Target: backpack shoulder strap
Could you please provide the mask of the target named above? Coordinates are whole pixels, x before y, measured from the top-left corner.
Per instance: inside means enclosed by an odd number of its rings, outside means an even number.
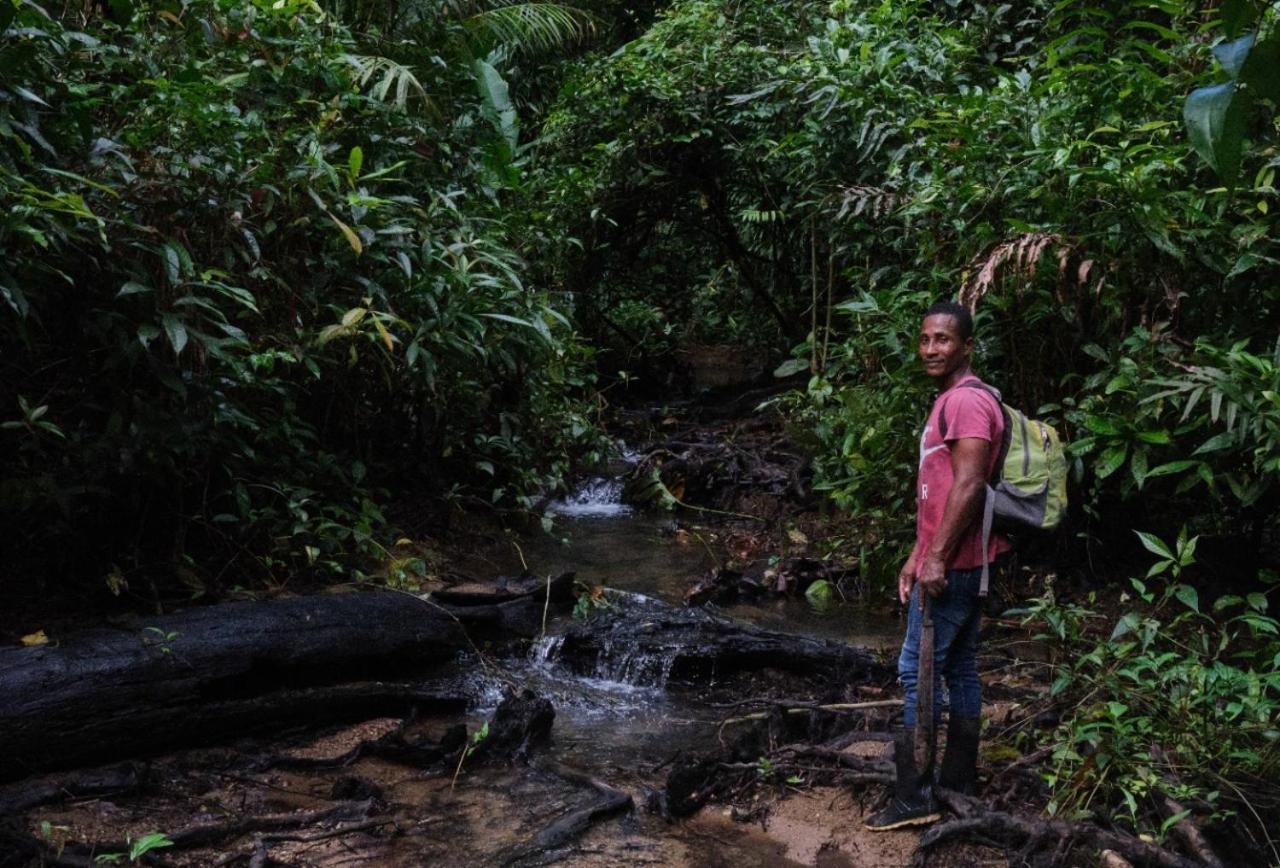
[[[974,388],[983,390],[995,400],[998,411],[1003,415],[1003,403],[1001,394],[998,389],[976,378],[964,380],[957,386],[961,388]],[[947,426],[944,406],[943,411],[939,413],[939,430],[944,443],[946,439]]]
[[[980,530],[980,536],[984,559],[981,570],[979,595],[985,598],[988,593],[990,577],[990,565],[986,559],[992,533],[995,497],[995,492],[992,485],[999,479],[1002,461],[1002,457],[997,459],[991,477],[984,486],[984,499]],[[1010,432],[1009,418],[1005,411],[1001,394],[996,388],[974,377],[961,382],[958,386],[981,389],[995,400],[998,411],[1005,420],[1003,443],[999,445],[1001,457],[1007,452]],[[944,443],[946,438],[945,406],[939,414],[939,429]]]

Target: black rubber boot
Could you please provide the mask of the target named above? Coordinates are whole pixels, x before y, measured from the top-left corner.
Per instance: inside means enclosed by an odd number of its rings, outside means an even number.
[[[906,727],[895,740],[894,753],[896,776],[894,794],[887,807],[865,819],[863,824],[872,831],[883,831],[932,823],[940,818],[933,792],[932,769],[921,771],[916,766],[914,751],[915,727]]]
[[[976,791],[976,770],[981,728],[981,718],[972,718],[951,716],[948,723],[948,737],[938,780],[940,786],[967,795],[974,795]]]

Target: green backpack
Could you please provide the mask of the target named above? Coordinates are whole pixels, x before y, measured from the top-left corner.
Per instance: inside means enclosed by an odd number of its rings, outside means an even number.
[[[987,484],[982,525],[983,549],[987,551],[992,530],[1018,530],[1022,529],[1051,530],[1058,526],[1067,507],[1066,483],[1068,470],[1064,451],[1057,430],[1042,421],[1030,419],[1022,412],[1004,403],[998,390],[982,381],[974,379],[961,382],[959,386],[983,389],[990,394],[1001,408],[1004,419],[1004,431],[992,477]],[[989,584],[989,565],[983,563],[980,594],[986,596]],[[945,415],[940,422],[940,433],[946,441]]]

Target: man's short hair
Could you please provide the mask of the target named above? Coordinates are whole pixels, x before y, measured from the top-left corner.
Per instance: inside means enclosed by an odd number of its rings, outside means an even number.
[[[973,319],[967,307],[954,301],[938,301],[931,305],[924,313],[922,319],[936,315],[943,315],[952,317],[956,322],[962,340],[968,340],[973,336],[974,330]]]

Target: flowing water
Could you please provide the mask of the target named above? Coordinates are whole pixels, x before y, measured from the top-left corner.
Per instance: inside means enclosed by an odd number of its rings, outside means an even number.
[[[453,696],[459,684],[472,701],[464,719],[470,734],[479,732],[511,686],[527,687],[553,703],[556,714],[549,744],[535,747],[528,764],[459,765],[455,774],[363,756],[348,764],[312,770],[226,773],[243,762],[242,750],[324,759],[345,756],[354,747],[406,725],[405,737],[435,742],[459,719],[451,712],[405,722],[395,717],[279,733],[265,746],[249,742],[156,758],[158,789],[122,799],[71,803],[33,818],[88,840],[110,840],[203,822],[210,811],[231,816],[326,810],[341,787],[357,783],[374,793],[381,824],[361,832],[280,837],[271,843],[270,857],[278,862],[327,868],[561,864],[580,866],[759,866],[889,864],[882,861],[850,861],[828,843],[833,828],[856,828],[856,817],[831,815],[831,793],[822,794],[820,807],[788,828],[808,828],[807,851],[778,838],[781,819],[766,835],[758,825],[734,822],[715,806],[674,824],[647,808],[678,756],[714,749],[730,704],[771,684],[790,695],[803,688],[803,677],[756,673],[745,680],[671,684],[671,655],[642,645],[634,631],[601,629],[590,637],[604,645],[590,672],[561,659],[571,618],[551,618],[544,636],[513,657],[490,661],[460,654],[456,671],[446,676]],[[622,501],[619,480],[597,477],[557,505],[556,534],[480,554],[472,572],[485,575],[519,573],[523,561],[540,575],[571,570],[590,585],[606,584],[611,607],[625,610],[628,626],[650,617],[672,619],[670,606],[680,606],[689,581],[717,564],[712,531],[674,532],[672,518],[630,510]],[[900,627],[891,619],[876,620],[847,604],[816,611],[803,600],[782,600],[729,608],[720,614],[771,627],[867,645],[891,645]],[[636,809],[593,824],[582,836],[557,849],[528,849],[539,834],[572,813],[599,804],[600,794],[573,776],[583,774],[631,795]],[[226,859],[222,846],[185,853],[174,865],[202,867]]]
[[[531,646],[527,658],[504,663],[510,676],[551,700],[557,710],[552,743],[543,753],[635,795],[638,809],[626,817],[599,825],[572,849],[568,864],[788,865],[776,842],[715,812],[674,827],[643,810],[643,794],[661,787],[664,765],[680,752],[704,750],[715,742],[717,727],[726,714],[695,689],[667,690],[672,660],[608,641],[593,673],[571,673],[558,662],[566,619],[551,622],[547,634]],[[574,571],[582,582],[608,587],[615,604],[635,608],[639,618],[654,601],[680,607],[690,580],[717,565],[715,548],[696,533],[676,533],[672,517],[636,511],[622,502],[622,481],[600,476],[586,481],[574,494],[550,506],[557,517],[554,533],[488,555],[492,568],[514,572],[526,566],[540,574]],[[818,610],[802,598],[770,600],[730,607],[718,613],[766,627],[884,649],[899,642],[901,628],[894,618],[877,617],[856,606],[837,602]],[[493,711],[502,695],[500,680],[478,672],[475,677],[478,698],[471,722],[476,726]],[[471,854],[485,862],[494,858],[492,849],[508,837],[492,836]],[[457,795],[454,810],[475,811],[478,806]],[[530,794],[530,799],[565,808],[564,800]],[[528,803],[523,798],[507,809],[528,814]]]

